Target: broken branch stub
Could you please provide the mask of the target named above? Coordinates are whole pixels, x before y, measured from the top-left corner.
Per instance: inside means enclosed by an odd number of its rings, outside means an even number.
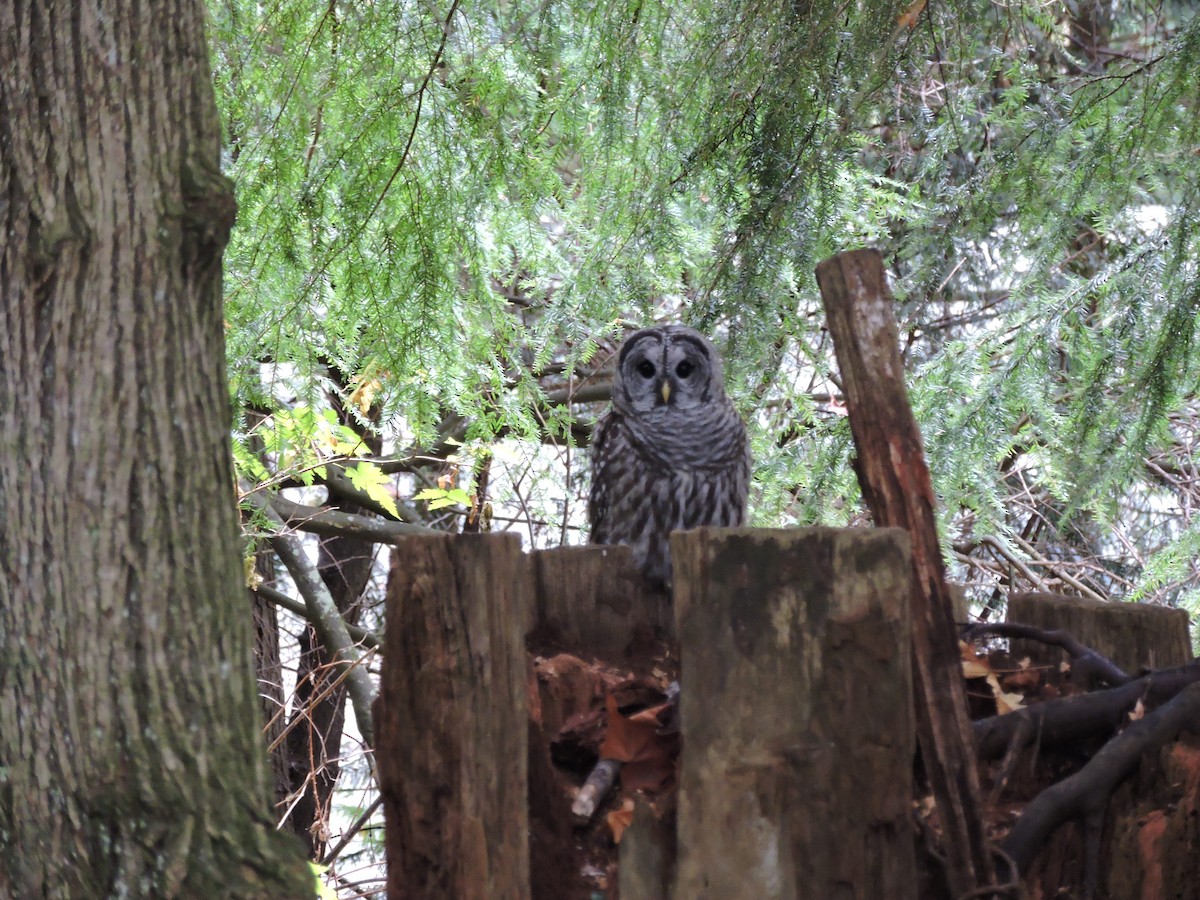
[[[855,466],[862,492],[876,525],[904,528],[912,538],[912,639],[917,727],[923,759],[944,829],[946,872],[952,892],[957,896],[993,883],[994,869],[983,828],[982,807],[948,586],[936,528],[935,501],[920,434],[909,403],[895,317],[882,259],[876,250],[859,250],[835,255],[815,269],[839,368],[857,456]]]

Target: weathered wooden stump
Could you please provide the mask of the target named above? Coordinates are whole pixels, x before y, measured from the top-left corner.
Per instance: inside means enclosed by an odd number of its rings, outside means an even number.
[[[627,657],[637,645],[650,641],[671,639],[674,633],[674,621],[670,596],[651,590],[634,564],[629,548],[624,546],[559,547],[535,552],[533,558],[536,598],[536,642],[555,644],[578,656],[601,658],[615,662]]]
[[[387,597],[387,625],[377,718],[377,763],[385,814],[389,898],[412,900],[523,900],[530,895],[527,794],[528,672],[525,638],[530,625],[533,591],[529,561],[516,535],[487,535],[417,537],[400,540],[393,551]]]
[[[1101,854],[1108,864],[1103,867],[1103,897],[1151,897],[1200,898],[1200,855],[1195,851],[1200,845],[1200,737],[1193,735],[1170,744],[1148,758],[1114,796],[1108,813],[1113,825],[1105,833]],[[1068,851],[1058,857],[1070,859],[1079,857]],[[1047,889],[1042,896],[1052,896]]]
[[[909,602],[912,590],[908,535],[900,529],[791,530],[701,529],[672,535],[677,625],[681,650],[681,716],[683,739],[678,815],[678,866],[673,897],[693,900],[739,898],[916,897],[917,886],[910,816],[914,746]]]
[[[675,861],[676,844],[673,830],[674,820],[663,821],[656,817],[644,800],[638,799],[635,803],[633,821],[624,833],[620,846],[619,859],[619,896],[625,900],[668,900],[672,895],[670,890]]]
[[[1192,660],[1188,613],[1184,610],[1152,605],[1102,601],[1075,596],[1034,592],[1014,595],[1008,600],[1007,621],[1052,630],[1059,629],[1067,632],[1077,640],[1106,657],[1131,675],[1136,675],[1142,668],[1155,669],[1184,665]],[[1016,658],[1028,657],[1039,664],[1056,664],[1065,657],[1059,648],[1034,641],[1013,640],[1012,651]]]

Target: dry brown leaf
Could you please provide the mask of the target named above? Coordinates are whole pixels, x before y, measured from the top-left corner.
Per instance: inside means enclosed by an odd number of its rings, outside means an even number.
[[[655,752],[653,748],[657,738],[657,725],[651,723],[635,721],[624,716],[619,712],[615,698],[611,694],[606,698],[607,718],[607,730],[605,739],[599,751],[600,758],[617,760],[625,763],[645,758]]]
[[[1138,721],[1144,718],[1145,714],[1145,708],[1142,700],[1140,697],[1136,703],[1134,708],[1129,712],[1128,716],[1131,721]]]
[[[661,717],[663,713],[671,708],[671,704],[664,703],[659,705],[642,710],[629,717],[630,722],[649,723],[653,724],[656,728],[661,727],[662,723]]]
[[[600,747],[600,759],[605,760],[618,760],[625,763],[658,760],[663,757],[669,757],[668,746],[671,742],[659,734],[658,720],[643,721],[619,714],[616,698],[609,694],[605,701],[608,712],[608,730]]]
[[[987,681],[992,690],[998,713],[1002,715],[1024,708],[1024,698],[1019,693],[1010,693],[1003,690],[997,677],[993,674],[986,677]]]
[[[985,678],[992,674],[992,670],[986,658],[979,656],[974,647],[966,642],[960,641],[960,655],[962,662],[963,674],[965,678]]]
[[[648,794],[655,794],[665,789],[675,776],[675,763],[672,755],[665,752],[660,756],[640,760],[623,765],[620,775],[622,788],[631,791],[638,791]]]
[[[1041,672],[1036,669],[1022,669],[1022,670],[1005,674],[1002,679],[1002,683],[1006,689],[1027,688],[1035,687],[1041,680]]]
[[[634,812],[634,802],[632,798],[626,797],[619,808],[611,811],[606,815],[606,820],[613,836],[614,843],[619,844],[621,840],[623,833],[632,823]]]
[[[620,776],[623,790],[655,792],[662,789],[675,774],[675,758],[678,740],[678,734],[660,735],[657,714],[665,709],[665,705],[641,711],[633,717],[625,717],[619,711],[615,698],[611,694],[606,698],[607,714],[607,733],[599,751],[600,758],[619,760],[624,763]]]

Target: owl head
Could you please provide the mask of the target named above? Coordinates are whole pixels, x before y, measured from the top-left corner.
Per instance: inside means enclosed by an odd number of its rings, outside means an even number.
[[[619,411],[641,417],[674,418],[698,412],[725,398],[720,359],[713,345],[699,332],[682,325],[669,325],[641,330],[629,336],[619,352],[613,388],[613,405]]]

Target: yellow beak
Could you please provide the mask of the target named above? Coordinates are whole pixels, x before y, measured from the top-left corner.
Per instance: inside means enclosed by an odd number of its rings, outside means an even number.
[[[664,380],[661,389],[661,395],[664,403],[669,402],[670,389],[670,385],[668,381]]]

